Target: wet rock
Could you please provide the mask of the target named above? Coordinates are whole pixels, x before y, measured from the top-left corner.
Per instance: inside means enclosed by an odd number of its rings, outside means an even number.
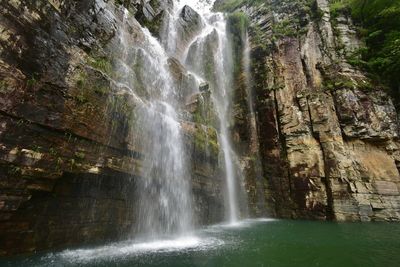
[[[201,18],[199,14],[194,10],[190,7],[186,5],[182,9],[180,14],[180,18],[178,21],[177,30],[179,37],[179,43],[177,44],[178,54],[183,53],[183,49],[188,45],[199,32],[202,28],[204,23],[203,23]]]
[[[309,13],[296,37],[292,35],[289,28],[282,31],[282,20],[290,26],[303,9],[301,1],[284,1],[274,2],[264,5],[241,5],[238,10],[245,12],[250,17],[250,31],[255,88],[257,97],[256,108],[258,116],[260,144],[263,166],[267,181],[268,194],[266,198],[274,199],[276,215],[284,217],[330,219],[341,220],[399,220],[400,198],[398,191],[400,179],[398,164],[398,122],[395,108],[389,96],[382,90],[377,82],[369,80],[363,72],[352,66],[346,61],[346,55],[359,48],[360,43],[356,36],[352,21],[344,14],[332,19],[329,9],[329,2],[325,0],[317,0],[316,5],[319,16]],[[265,46],[263,40],[272,40],[272,46]],[[241,133],[239,140],[246,140],[246,133]],[[276,34],[277,25],[280,32]]]
[[[136,202],[131,193],[135,191],[137,179],[141,179],[143,159],[146,152],[138,139],[134,110],[140,101],[127,86],[116,83],[113,79],[119,73],[113,73],[112,68],[115,63],[109,58],[111,45],[117,48],[119,23],[126,15],[120,5],[114,6],[112,2],[99,0],[95,1],[11,1],[1,1],[0,42],[0,250],[0,256],[34,252],[52,248],[56,249],[88,243],[118,240],[130,234],[135,220]],[[218,147],[214,131],[210,128],[210,149],[214,154],[204,153],[207,147],[193,142],[196,131],[184,133],[189,137],[186,143],[193,159],[193,188],[199,224],[215,222],[221,219],[222,210],[220,170],[216,158]],[[140,47],[144,37],[139,23],[128,12],[126,40],[132,45]],[[176,80],[181,82],[183,98],[185,88],[193,87],[197,91],[194,78],[181,68],[177,60],[172,60]],[[147,21],[154,14],[153,23],[162,12],[161,6],[169,4],[165,1],[146,1],[143,15]],[[131,1],[126,1],[124,5],[132,11]],[[204,135],[198,135],[200,141],[204,141]]]
[[[151,33],[155,36],[159,36],[161,28],[163,21],[164,10],[170,5],[169,1],[161,1],[155,0],[151,1],[141,0],[135,4],[135,17],[141,25],[147,27]]]
[[[207,83],[204,83],[200,84],[199,88],[200,92],[208,92],[209,90],[209,84]]]

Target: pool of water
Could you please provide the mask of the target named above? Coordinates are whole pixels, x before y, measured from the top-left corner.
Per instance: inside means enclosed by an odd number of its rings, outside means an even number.
[[[368,267],[376,266],[385,267],[400,266],[400,224],[378,223],[339,223],[275,220],[248,220],[235,225],[222,225],[212,226],[194,233],[190,236],[167,240],[146,242],[130,241],[115,243],[102,246],[70,250],[7,260],[0,260],[0,266],[25,267],[37,266],[66,267],[73,266],[96,267],[109,267],[114,266],[129,267],[144,266],[159,267],[208,266],[250,267],[254,266],[267,267],[309,267],[318,266],[353,267],[357,266]]]

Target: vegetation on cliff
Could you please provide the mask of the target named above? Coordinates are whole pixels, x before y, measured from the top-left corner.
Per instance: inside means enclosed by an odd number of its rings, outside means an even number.
[[[375,76],[374,78],[379,79],[390,87],[395,98],[400,102],[400,79],[399,75],[400,71],[400,2],[396,0],[343,0],[339,1],[334,1],[331,5],[332,14],[336,16],[339,14],[350,14],[360,27],[359,33],[364,41],[366,46],[358,51],[351,60],[351,63],[358,65]]]
[[[227,25],[230,38],[232,42],[233,54],[232,53],[234,65],[234,75],[236,76],[241,71],[242,63],[241,64],[242,56],[242,52],[244,48],[244,41],[246,32],[249,25],[249,20],[246,14],[242,12],[235,12],[230,14],[227,18]]]
[[[394,0],[333,0],[331,3],[331,12],[333,18],[343,15],[351,16],[359,27],[359,34],[361,38],[365,43],[365,47],[361,48],[348,58],[350,63],[359,67],[370,73],[374,79],[386,84],[395,98],[397,103],[400,103],[400,72],[400,20],[398,19],[400,14],[400,1]],[[258,5],[266,2],[259,0],[218,0],[214,6],[214,10],[225,12],[233,12],[241,7],[245,5]],[[287,24],[287,21],[283,21],[274,26],[274,32],[279,35],[288,36],[295,35],[294,28]],[[306,5],[313,6],[314,0],[310,0]]]
[[[214,5],[214,9],[215,11],[226,12],[231,12],[243,5],[248,4],[252,4],[252,5],[256,4],[260,4],[264,2],[266,2],[262,0],[217,0]]]

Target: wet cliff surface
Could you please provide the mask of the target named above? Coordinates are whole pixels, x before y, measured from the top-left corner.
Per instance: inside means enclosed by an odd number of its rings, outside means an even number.
[[[162,30],[162,14],[168,7],[169,1],[33,1],[7,1],[1,2],[0,44],[0,255],[16,254],[93,242],[126,238],[135,223],[135,189],[146,152],[138,135],[141,130],[131,126],[135,118],[132,96],[117,83],[109,47],[117,38],[118,22],[124,16],[124,7],[137,19],[129,25],[129,41],[138,45],[144,38],[139,28],[145,25],[156,37]],[[275,217],[345,220],[356,221],[382,220],[398,221],[400,217],[398,124],[396,111],[389,97],[377,83],[346,62],[346,54],[360,46],[352,20],[344,14],[331,18],[327,1],[319,0],[310,6],[304,1],[267,1],[263,4],[244,4],[231,12],[241,11],[249,18],[250,70],[252,83],[246,85],[243,66],[236,71],[234,124],[231,128],[232,136],[245,176],[251,214]],[[207,84],[202,84],[198,94],[186,95],[185,90],[190,82],[190,76],[177,59],[171,58],[169,64],[176,83],[181,84],[183,104],[182,126],[191,160],[192,186],[197,224],[207,224],[223,220],[223,180],[220,163],[220,147],[216,133],[215,114]],[[187,7],[182,11],[181,30],[188,42],[196,33],[200,24],[196,12]],[[244,33],[238,42],[242,44],[237,62],[242,62]]]
[[[104,1],[34,1],[6,1],[2,4],[1,25],[1,124],[1,172],[1,190],[0,205],[1,215],[0,254],[14,254],[97,241],[115,240],[129,236],[135,223],[135,212],[137,201],[134,194],[146,151],[142,151],[143,140],[136,140],[143,128],[136,129],[131,125],[135,118],[132,96],[115,82],[108,46],[116,37],[119,17],[123,17],[123,7],[117,3],[110,8],[117,13],[112,14]],[[191,153],[191,172],[197,224],[204,224],[219,221],[223,218],[220,170],[218,164],[218,146],[214,129],[187,120],[183,124],[187,148]],[[155,12],[149,5],[127,3],[132,12],[145,21],[152,20]],[[138,21],[129,27],[131,42],[140,44],[142,37]],[[176,79],[183,83],[185,74],[178,63],[171,61]],[[191,108],[197,110],[196,102]],[[152,15],[145,12],[150,8]]]
[[[244,13],[249,17],[254,94],[257,117],[260,151],[265,180],[267,203],[273,203],[271,212],[280,217],[304,218],[360,221],[399,221],[399,176],[398,125],[397,114],[391,99],[379,83],[348,63],[349,56],[362,45],[357,36],[357,30],[348,13],[330,15],[329,1],[319,0],[315,1],[271,1],[242,4],[229,11]],[[250,141],[246,136],[248,123],[237,123],[237,133],[243,132],[242,141]],[[243,87],[238,86],[238,94],[243,94]],[[243,108],[238,108],[240,115],[246,114]]]

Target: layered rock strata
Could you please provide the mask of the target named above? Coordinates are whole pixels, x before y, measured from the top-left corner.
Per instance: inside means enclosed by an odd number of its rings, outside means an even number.
[[[392,100],[377,82],[367,77],[365,73],[347,63],[348,56],[362,45],[357,37],[356,29],[347,13],[331,17],[328,0],[318,0],[310,6],[309,1],[268,1],[263,4],[244,4],[235,10],[246,13],[250,21],[250,37],[252,45],[252,69],[256,99],[255,108],[257,115],[260,149],[265,180],[266,196],[267,203],[274,203],[269,212],[279,217],[299,218],[328,219],[343,221],[396,221],[400,220],[398,119]],[[246,130],[239,142],[250,144]],[[243,94],[243,86],[236,89],[239,94]],[[246,110],[239,113],[241,117],[246,117]],[[237,133],[243,128],[239,123]]]
[[[134,194],[136,181],[140,179],[142,159],[146,153],[135,136],[140,129],[132,127],[134,120],[135,96],[114,81],[113,64],[108,47],[117,36],[118,29],[117,16],[124,17],[122,6],[101,1],[9,1],[1,2],[0,41],[0,76],[1,80],[0,103],[0,255],[16,254],[102,241],[115,240],[129,236],[135,223],[136,200]],[[218,162],[219,149],[215,129],[191,121],[191,116],[186,116],[188,120],[182,121],[187,149],[191,155],[192,184],[195,203],[196,224],[207,224],[222,220],[221,177]],[[150,22],[156,19],[159,9],[149,3],[134,3],[127,1],[127,7],[142,20]],[[140,25],[137,21],[130,26],[130,40],[133,46],[142,39]],[[175,68],[176,79],[184,85],[189,79],[184,71]]]

